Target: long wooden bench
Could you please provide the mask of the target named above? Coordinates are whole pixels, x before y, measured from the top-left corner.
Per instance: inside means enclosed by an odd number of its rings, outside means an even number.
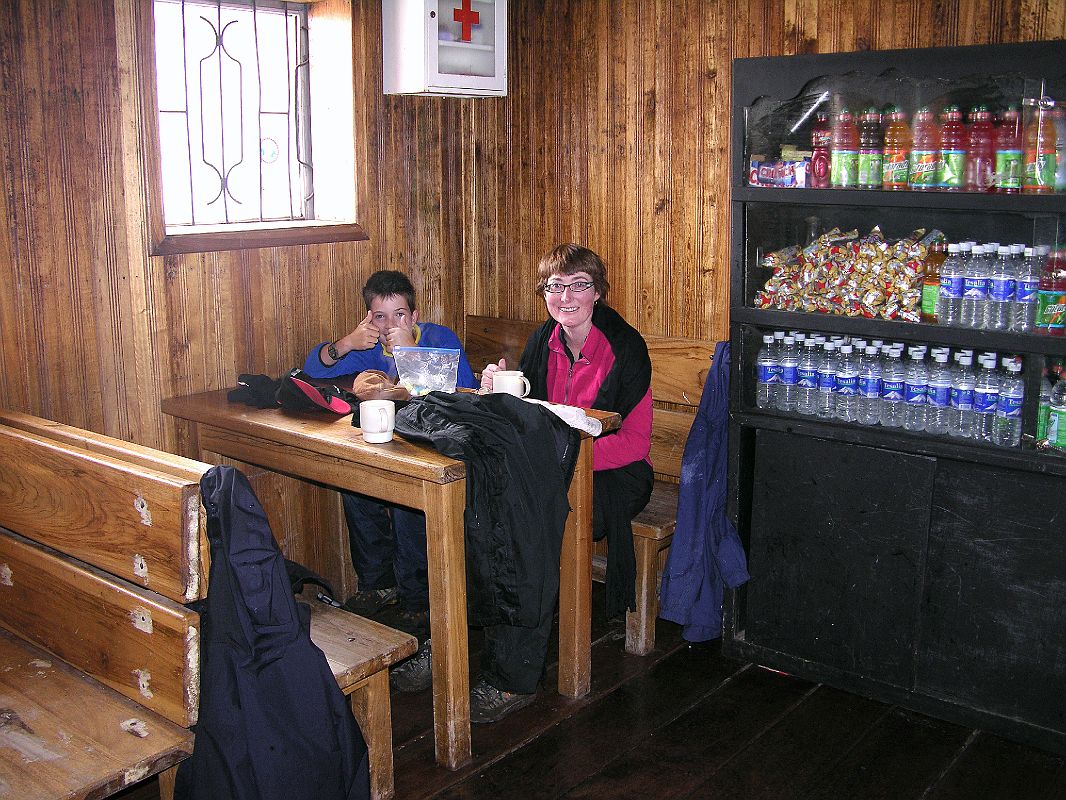
[[[689,430],[702,395],[702,388],[711,365],[714,344],[697,340],[665,337],[645,336],[652,364],[653,424],[650,456],[656,478],[650,503],[633,522],[636,569],[636,610],[626,614],[626,652],[644,656],[654,648],[655,622],[658,610],[658,585],[675,528],[682,457]],[[528,337],[541,323],[468,314],[466,318],[465,348],[472,367],[477,371],[503,357],[511,368],[516,368]],[[605,573],[606,541],[595,544],[593,567],[595,579],[602,581]]]
[[[0,562],[0,624],[116,692],[161,717],[153,726],[171,726],[153,741],[177,741],[165,755],[139,759],[145,764],[120,775],[92,776],[94,796],[104,796],[131,781],[160,772],[160,797],[172,796],[174,765],[191,751],[192,736],[186,728],[196,722],[199,692],[199,617],[183,604],[207,596],[207,548],[205,515],[199,500],[199,479],[209,465],[17,412],[0,410],[0,527]],[[393,795],[392,746],[388,667],[417,650],[415,637],[313,601],[311,638],[324,652],[342,691],[348,696],[370,751],[372,796],[385,799]],[[68,747],[70,757],[52,765],[42,779],[47,785],[84,755]],[[8,778],[0,760],[0,785]]]

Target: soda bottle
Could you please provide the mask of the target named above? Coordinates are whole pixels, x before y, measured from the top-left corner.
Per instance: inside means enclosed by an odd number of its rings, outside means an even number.
[[[996,133],[995,154],[995,192],[1009,194],[1021,192],[1023,170],[1022,159],[1021,122],[1020,115],[1016,107],[1010,106],[1002,113],[999,127]]]
[[[1011,310],[1010,331],[1020,333],[1033,333],[1036,317],[1038,293],[1041,271],[1038,258],[1033,248],[1027,246],[1024,250],[1024,256],[1015,280],[1015,294]]]
[[[938,320],[938,304],[940,291],[941,269],[946,257],[946,245],[942,240],[934,243],[931,247],[925,263],[925,271],[922,284],[921,307],[921,321],[930,324],[936,324]]]
[[[858,131],[850,111],[845,107],[837,117],[832,130],[832,149],[830,159],[830,183],[833,188],[853,188],[857,187],[859,138]]]
[[[798,389],[798,353],[794,337],[790,335],[783,338],[783,348],[779,351],[778,362],[778,382],[775,388],[775,404],[777,409],[784,412],[794,412],[796,408]]]
[[[1057,249],[1049,257],[1042,268],[1038,291],[1035,327],[1037,332],[1045,335],[1056,336],[1066,336],[1066,252]]]
[[[986,106],[976,106],[971,113],[968,156],[966,162],[966,171],[965,186],[967,192],[992,192],[995,188],[995,132],[990,111]]]
[[[761,409],[773,408],[773,397],[774,385],[777,379],[777,363],[773,351],[773,345],[774,339],[772,335],[768,334],[762,336],[763,344],[757,355],[756,364],[756,406]]]
[[[962,296],[964,289],[964,272],[960,254],[959,244],[953,243],[948,245],[948,255],[940,269],[940,283],[936,310],[938,324],[949,326],[960,326]]]
[[[882,371],[879,347],[871,344],[865,348],[859,364],[858,423],[865,425],[877,425],[880,421],[882,406]]]
[[[811,132],[812,156],[810,164],[810,174],[808,178],[808,186],[812,188],[828,188],[830,177],[830,165],[831,133],[828,114],[820,111],[816,115],[814,125]]]
[[[1016,280],[1008,246],[1000,245],[990,271],[983,329],[988,330],[1008,330],[1015,292]]]
[[[912,136],[907,121],[907,115],[894,106],[890,106],[886,114],[888,121],[884,136],[882,176],[882,189],[887,190],[898,191],[907,189],[909,185],[909,161],[912,142]]]
[[[959,357],[959,365],[952,378],[949,415],[949,432],[951,436],[968,439],[972,437],[974,392],[976,379],[972,369],[972,355],[962,353]]]
[[[988,276],[984,245],[978,245],[972,248],[972,254],[965,267],[960,318],[960,326],[966,328],[979,329],[984,325]]]
[[[839,419],[850,422],[856,421],[858,414],[858,384],[859,366],[851,344],[841,345],[835,385],[835,416]]]
[[[831,418],[835,412],[835,392],[837,365],[836,344],[832,342],[826,342],[823,346],[823,356],[818,369],[818,375],[817,416],[824,418]]]
[[[901,351],[893,347],[889,351],[882,368],[882,403],[881,424],[886,427],[902,427],[904,418],[905,386],[905,371],[901,362]]]
[[[802,350],[797,369],[797,402],[796,409],[800,414],[809,415],[814,415],[817,409],[818,365],[817,340],[811,337],[804,340]]]
[[[1044,194],[1053,192],[1055,187],[1057,138],[1054,122],[1051,115],[1050,100],[1044,98],[1036,102],[1036,112],[1025,131],[1024,170],[1023,192],[1028,193]]]
[[[1055,192],[1066,192],[1066,109],[1056,106],[1052,111],[1052,119],[1055,125],[1056,135],[1056,159]]]
[[[958,106],[950,105],[944,109],[944,123],[940,131],[940,152],[938,160],[938,173],[936,182],[942,191],[960,192],[964,186],[969,143],[969,137],[962,121],[962,113]]]
[[[863,112],[860,119],[859,134],[858,187],[862,189],[881,189],[883,180],[883,164],[884,136],[880,113],[873,106]]]
[[[929,191],[936,190],[939,170],[939,133],[937,124],[932,113],[928,107],[922,107],[915,113],[913,128],[913,144],[910,156],[909,185],[912,191]]]
[[[1004,358],[1003,363],[1005,374],[1001,382],[998,402],[995,417],[995,440],[998,445],[1005,447],[1016,447],[1020,445],[1021,429],[1021,415],[1024,398],[1024,385],[1020,375],[1021,363],[1013,359]]]

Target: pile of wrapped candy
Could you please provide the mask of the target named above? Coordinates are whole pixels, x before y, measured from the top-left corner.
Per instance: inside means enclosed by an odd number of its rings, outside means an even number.
[[[940,231],[920,229],[895,242],[886,240],[879,228],[875,227],[866,236],[860,236],[857,230],[843,232],[835,228],[821,235],[805,247],[790,246],[769,254],[762,259],[761,266],[772,269],[772,275],[754,298],[754,307],[907,321],[918,322],[925,263],[932,245],[944,236]]]

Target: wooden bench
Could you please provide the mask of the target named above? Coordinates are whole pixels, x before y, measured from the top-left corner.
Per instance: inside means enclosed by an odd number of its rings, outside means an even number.
[[[626,652],[644,656],[654,648],[655,625],[658,609],[658,587],[675,526],[683,451],[711,364],[714,344],[692,339],[645,336],[652,364],[653,423],[650,455],[656,478],[650,503],[633,522],[634,548],[636,563],[636,610],[626,614]],[[509,367],[516,368],[528,337],[542,323],[473,315],[466,316],[465,347],[471,366],[476,370],[505,357]],[[603,581],[606,561],[606,541],[594,544],[593,570],[595,580]]]
[[[118,693],[163,716],[156,725],[173,723],[167,734],[179,744],[121,778],[144,777],[160,772],[160,797],[172,796],[174,769],[168,769],[191,752],[192,736],[186,728],[196,722],[199,693],[199,617],[182,604],[207,596],[207,547],[205,514],[199,500],[199,479],[209,465],[17,412],[0,410],[0,525],[11,530],[0,530],[0,624]],[[311,638],[323,652],[362,729],[370,754],[372,796],[383,799],[393,796],[392,741],[388,667],[417,650],[415,638],[313,600]],[[92,796],[103,796],[126,785],[109,773],[106,784],[97,783]],[[7,778],[0,760],[0,786]]]

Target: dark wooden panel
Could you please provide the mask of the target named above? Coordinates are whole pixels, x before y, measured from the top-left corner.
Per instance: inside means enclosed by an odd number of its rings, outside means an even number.
[[[911,686],[913,674],[912,657],[917,622],[916,598],[920,591],[934,462],[922,457],[761,429],[756,438],[749,569],[752,578],[747,588],[747,640],[758,645],[900,686]]]
[[[1017,475],[1005,469],[940,460],[937,470],[929,546],[928,577],[922,604],[922,625],[917,665],[917,688],[943,699],[1066,732],[1066,703],[1062,702],[1066,673],[1066,516],[1060,500],[1066,495],[1066,479],[1036,474]]]

